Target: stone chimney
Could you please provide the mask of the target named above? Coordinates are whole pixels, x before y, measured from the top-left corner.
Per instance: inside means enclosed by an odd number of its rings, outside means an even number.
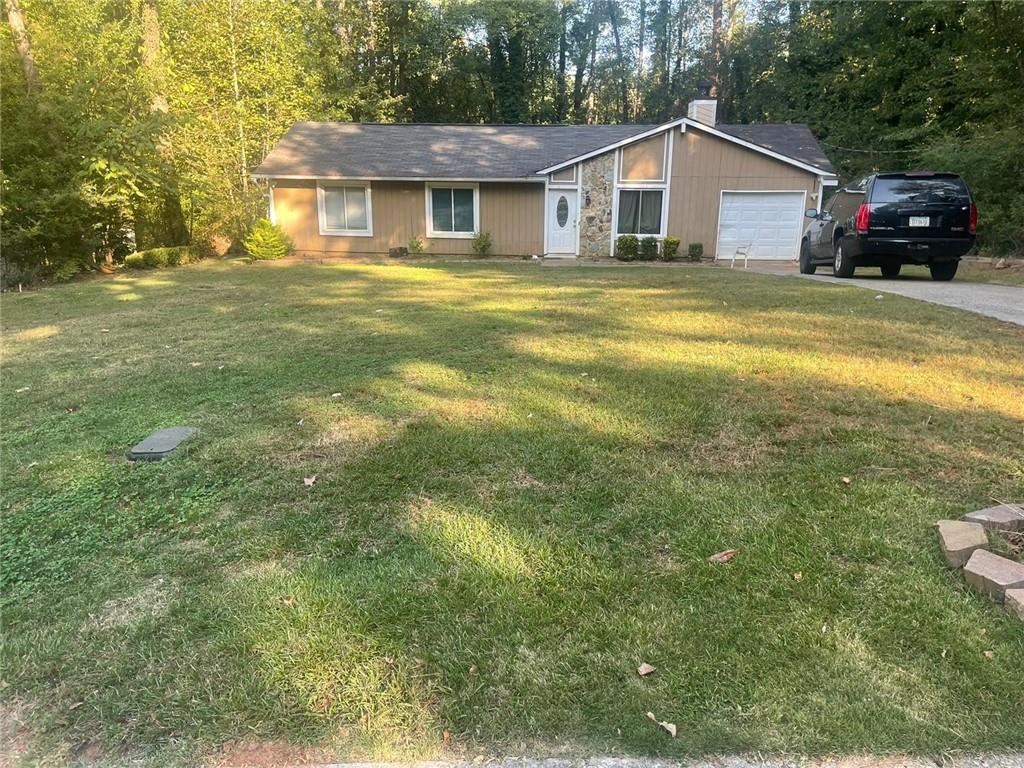
[[[717,99],[710,96],[712,86],[710,82],[706,81],[701,81],[698,85],[698,98],[691,101],[688,106],[687,117],[711,126],[716,124]]]

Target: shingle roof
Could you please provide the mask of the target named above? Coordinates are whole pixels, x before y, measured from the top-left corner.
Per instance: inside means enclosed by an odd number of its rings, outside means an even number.
[[[835,173],[834,168],[808,127],[803,124],[779,124],[715,124],[715,129],[815,167],[830,173]]]
[[[299,122],[293,126],[255,171],[256,175],[318,176],[323,177],[397,177],[487,179],[509,179],[530,177],[539,169],[649,130],[650,125],[538,125],[372,124]]]
[[[257,176],[298,177],[470,179],[512,179],[533,177],[537,171],[637,135],[656,127],[651,125],[493,125],[471,124],[380,124],[299,122],[292,126],[254,172]],[[717,129],[831,173],[832,167],[806,125],[776,124],[772,125],[717,125]]]

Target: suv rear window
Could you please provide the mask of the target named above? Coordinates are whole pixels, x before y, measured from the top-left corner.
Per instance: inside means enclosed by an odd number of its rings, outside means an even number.
[[[883,203],[898,203],[903,202],[926,203],[951,202],[967,201],[970,197],[965,183],[959,176],[944,176],[940,177],[876,177],[871,196],[872,202]]]

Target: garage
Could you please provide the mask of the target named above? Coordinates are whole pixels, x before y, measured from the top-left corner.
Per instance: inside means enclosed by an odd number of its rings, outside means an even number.
[[[779,260],[797,259],[799,240],[803,219],[805,192],[753,192],[723,191],[721,195],[717,244],[717,259],[730,259],[736,254],[746,252],[750,259]]]

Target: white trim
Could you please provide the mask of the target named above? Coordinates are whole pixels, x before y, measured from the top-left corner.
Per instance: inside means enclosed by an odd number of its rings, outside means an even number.
[[[463,183],[543,183],[544,179],[539,176],[496,178],[470,177],[462,178],[440,178],[433,176],[342,176],[259,174],[253,173],[249,178],[258,179],[294,180],[343,182],[350,181],[360,182],[381,181],[419,181]]]
[[[834,177],[826,177],[822,176],[822,184],[825,186],[839,186],[838,178]]]
[[[372,198],[372,191],[370,183],[362,184],[341,183],[329,184],[324,184],[318,181],[316,190],[319,234],[322,236],[373,237]],[[326,214],[324,192],[324,188],[359,188],[364,190],[366,209],[367,228],[363,230],[349,230],[329,229],[326,224]]]
[[[648,179],[634,180],[618,179],[622,184],[654,184],[659,185],[667,183],[669,178],[668,165],[668,155],[669,137],[675,132],[666,131],[664,135],[665,139],[663,143],[663,177],[660,179]],[[621,174],[622,168],[619,169]]]
[[[563,168],[568,165],[582,161],[608,152],[621,147],[650,137],[658,133],[672,128],[677,125],[681,125],[687,118],[679,118],[611,144],[606,145],[586,153],[579,155],[535,172],[539,174],[549,174]]]
[[[619,161],[619,149],[616,149],[613,155],[613,171],[612,182],[613,186],[612,205],[612,214],[609,248],[609,254],[610,258],[614,258],[615,254],[615,244],[618,236],[617,231],[618,201],[618,189]]]
[[[548,236],[549,214],[549,177],[545,175],[544,196],[543,207],[544,205],[543,226],[544,230],[543,235],[543,256],[547,256],[549,252]]]
[[[672,185],[672,167],[674,147],[674,141],[675,131],[669,131],[667,144],[668,144],[665,175],[665,197],[663,213],[663,218],[664,224],[663,229],[668,237],[668,225],[669,207]]]
[[[804,232],[803,223],[803,213],[806,209],[807,190],[792,189],[784,190],[775,189],[769,190],[755,190],[721,189],[718,211],[716,222],[713,260],[718,262],[720,223],[723,198],[725,193],[740,194],[793,194],[798,193],[802,194],[801,222],[797,229],[797,236],[794,245],[794,260],[799,258],[800,245]],[[774,261],[785,261],[780,258]]]
[[[271,224],[275,225],[277,224],[276,209],[274,197],[274,185],[272,180],[268,184],[268,193],[269,197],[268,208],[268,217]]]
[[[480,196],[479,183],[458,183],[445,180],[436,180],[424,184],[425,195],[426,231],[426,239],[473,239],[480,231]],[[470,232],[459,231],[455,232],[437,231],[432,230],[432,199],[431,190],[435,187],[439,188],[462,189],[473,189],[473,213],[474,219],[473,228]]]
[[[654,237],[663,240],[667,235],[667,205],[668,191],[666,185],[657,186],[647,185],[640,186],[628,185],[622,185],[615,188],[613,198],[613,222],[612,237],[613,243],[619,237],[625,234],[634,234],[637,238]],[[619,233],[618,228],[618,217],[619,199],[621,191],[628,191],[649,192],[658,191],[662,193],[662,208],[660,220],[660,229],[658,233]]]
[[[581,252],[580,248],[581,244],[582,208],[583,202],[582,179],[582,163],[577,166],[576,176],[577,184],[576,188],[577,192],[577,221],[575,241],[575,254],[578,258]]]

